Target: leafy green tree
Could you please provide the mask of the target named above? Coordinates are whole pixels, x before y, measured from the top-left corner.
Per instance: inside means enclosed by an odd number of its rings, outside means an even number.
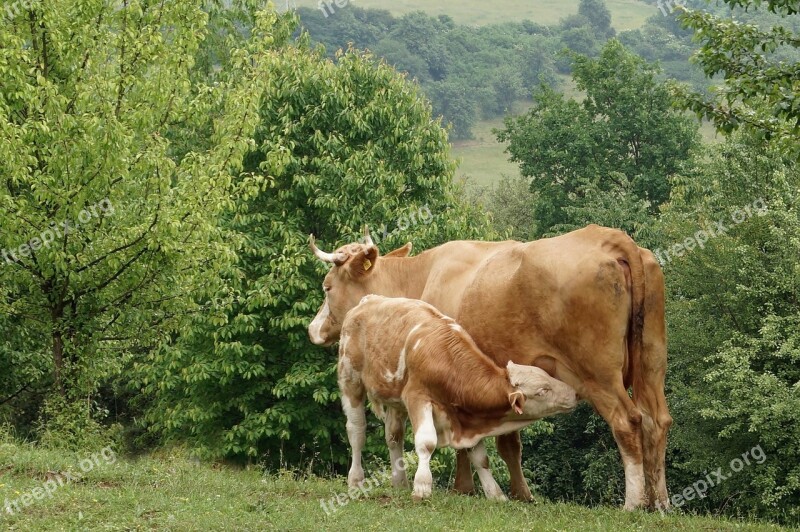
[[[384,58],[391,66],[400,72],[406,73],[410,79],[414,79],[423,84],[430,80],[430,75],[427,64],[424,59],[419,56],[412,53],[405,44],[394,39],[387,38],[382,40],[371,50],[376,56]]]
[[[800,96],[797,89],[800,37],[786,22],[764,29],[754,24],[741,23],[698,10],[691,10],[681,16],[683,24],[694,31],[702,45],[695,58],[708,77],[722,74],[725,83],[710,97],[676,88],[675,92],[682,97],[686,107],[711,120],[721,131],[729,133],[743,124],[752,125],[766,140],[776,136],[793,157],[800,157]],[[769,11],[785,16],[797,14],[800,6],[796,0],[768,0],[764,3]],[[763,2],[750,0],[723,0],[731,7],[757,8]]]
[[[416,88],[388,67],[352,50],[341,54],[334,63],[300,44],[277,53],[265,78],[270,80],[263,98],[255,141],[258,149],[247,158],[245,170],[268,177],[268,186],[258,193],[243,197],[225,227],[241,244],[236,269],[225,274],[225,287],[208,295],[212,304],[179,341],[150,355],[136,367],[136,381],[151,402],[147,417],[150,428],[167,438],[185,440],[203,456],[258,457],[268,464],[297,463],[322,453],[327,464],[346,462],[344,430],[335,377],[336,349],[315,347],[308,339],[306,329],[323,298],[321,283],[327,268],[308,251],[307,236],[313,232],[321,246],[330,249],[357,239],[365,222],[384,253],[411,240],[418,250],[452,239],[483,236],[486,225],[479,214],[462,205],[452,181],[454,169],[445,132],[432,117],[430,107]]]
[[[800,213],[797,208],[800,185],[800,170],[795,161],[788,160],[780,143],[762,143],[756,131],[744,130],[711,150],[694,178],[681,178],[656,229],[663,241],[655,250],[663,262],[668,285],[668,315],[671,361],[668,376],[668,396],[677,427],[671,434],[671,480],[673,493],[721,466],[730,478],[709,490],[707,498],[687,504],[689,508],[719,510],[742,515],[753,514],[794,523],[800,522],[800,398],[798,391],[800,351],[800,275],[796,266],[800,250]],[[732,475],[728,464],[759,445],[766,458]]]
[[[477,121],[477,95],[467,83],[459,80],[449,80],[431,83],[425,90],[426,94],[433,102],[433,111],[436,116],[442,116],[445,123],[450,129],[450,135],[452,139],[466,139],[472,137],[472,128]]]
[[[581,0],[579,4],[578,14],[588,20],[591,26],[594,30],[599,39],[607,39],[615,35],[615,31],[611,25],[611,14],[604,0]]]
[[[234,193],[247,193],[261,178],[232,183],[230,174],[240,169],[257,121],[257,108],[264,86],[264,69],[272,41],[287,37],[287,30],[272,12],[259,13],[250,40],[230,52],[230,67],[209,83],[198,83],[192,69],[210,17],[194,2],[176,0],[168,3],[147,1],[121,5],[83,1],[27,2],[0,26],[0,220],[0,270],[3,366],[12,366],[2,394],[23,385],[44,392],[57,391],[68,401],[80,397],[84,404],[128,362],[178,331],[186,318],[200,309],[191,296],[195,290],[213,283],[232,258],[231,246],[223,240],[216,221]],[[192,152],[169,141],[176,137],[195,138],[210,133],[211,140]]]
[[[506,118],[504,129],[498,132],[499,141],[507,142],[511,160],[520,163],[521,174],[531,179],[531,190],[537,196],[534,214],[542,233],[563,230],[583,223],[594,216],[592,202],[607,213],[601,217],[633,232],[645,212],[654,213],[670,194],[669,177],[679,171],[698,143],[697,125],[672,109],[666,87],[655,79],[656,71],[639,58],[626,51],[617,40],[610,40],[598,59],[575,56],[573,77],[578,88],[587,94],[582,102],[567,98],[544,86],[535,95],[535,105],[523,116]],[[621,199],[630,207],[623,219],[606,209]],[[579,214],[581,208],[588,208],[590,213]]]

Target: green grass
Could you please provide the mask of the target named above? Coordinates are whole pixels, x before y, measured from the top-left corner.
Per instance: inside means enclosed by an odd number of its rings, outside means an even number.
[[[490,185],[498,181],[502,175],[519,176],[519,165],[508,160],[509,154],[505,153],[505,145],[498,142],[491,128],[503,128],[503,118],[496,118],[479,122],[473,129],[474,139],[452,142],[451,156],[460,162],[456,175],[456,179],[468,177],[472,183],[479,185]]]
[[[1,514],[0,529],[33,531],[80,530],[309,530],[540,530],[742,530],[780,530],[778,526],[708,517],[631,513],[608,507],[591,508],[569,504],[555,504],[540,500],[533,504],[516,502],[498,503],[479,497],[459,496],[438,488],[429,502],[413,503],[409,491],[379,486],[362,497],[351,500],[327,516],[319,501],[347,492],[344,478],[331,480],[299,477],[289,473],[265,475],[256,468],[244,469],[198,464],[176,453],[130,460],[121,459],[93,470],[80,481],[60,487],[51,498],[35,501],[15,515]],[[49,471],[77,470],[77,463],[89,453],[70,454],[6,443],[0,445],[0,500],[16,499],[42,485]]]
[[[451,16],[458,24],[485,25],[527,19],[546,25],[554,25],[568,15],[577,13],[579,0],[501,0],[494,2],[488,2],[484,0],[353,0],[352,4],[362,8],[386,9],[395,15],[402,15],[409,12],[420,10],[434,16],[445,14]],[[637,0],[607,0],[606,3],[612,15],[612,26],[619,31],[641,27],[648,17],[658,13],[656,7]],[[296,6],[318,8],[318,0],[296,0]],[[347,5],[339,8],[334,6],[334,10],[347,9]],[[328,16],[335,16],[335,12]],[[276,4],[282,5],[283,1]]]

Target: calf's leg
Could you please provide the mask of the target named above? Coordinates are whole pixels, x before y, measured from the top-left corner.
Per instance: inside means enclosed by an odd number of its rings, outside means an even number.
[[[469,457],[477,471],[484,492],[487,499],[499,500],[503,501],[507,500],[500,487],[493,477],[489,468],[489,461],[484,442],[482,439],[476,446],[469,450]]]
[[[532,501],[533,498],[522,471],[521,462],[521,440],[518,432],[513,432],[508,434],[497,436],[496,440],[498,452],[508,467],[510,475],[510,481],[511,487],[510,492],[511,498],[524,501]]]
[[[352,461],[348,476],[348,487],[359,487],[364,481],[364,473],[362,465],[362,451],[365,444],[366,423],[365,408],[365,392],[363,383],[358,379],[349,378],[340,372],[339,379],[339,385],[342,392],[342,406],[347,418],[346,427],[348,438],[352,453]]]
[[[432,412],[432,404],[427,401],[414,404],[407,404],[414,434],[415,449],[418,457],[418,465],[414,480],[413,500],[421,500],[430,497],[432,492],[432,474],[430,468],[430,459],[437,445],[437,435]]]
[[[403,447],[404,443],[406,414],[401,410],[393,408],[387,408],[384,419],[385,425],[385,437],[387,445],[389,449],[392,472],[392,484],[394,488],[402,487],[407,488],[409,485],[403,461]]]

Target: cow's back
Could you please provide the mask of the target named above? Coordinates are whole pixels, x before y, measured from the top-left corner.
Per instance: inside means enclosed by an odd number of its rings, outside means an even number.
[[[458,313],[465,293],[474,281],[476,275],[481,269],[484,264],[497,254],[511,249],[521,244],[516,241],[490,242],[471,241],[452,241],[425,252],[433,255],[432,260],[433,265],[428,275],[426,284],[420,299],[432,305],[445,315],[459,321]]]
[[[628,237],[622,232],[596,226],[590,226],[561,236],[526,243],[500,250],[482,262],[461,297],[458,319],[482,350],[502,366],[510,360],[520,364],[538,365],[576,388],[583,379],[581,373],[581,356],[591,356],[597,345],[581,344],[586,339],[604,335],[622,344],[625,338],[630,314],[630,297],[623,270],[608,242]],[[599,331],[597,335],[589,336],[584,332],[594,327]]]

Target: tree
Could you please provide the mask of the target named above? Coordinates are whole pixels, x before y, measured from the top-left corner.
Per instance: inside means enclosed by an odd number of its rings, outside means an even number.
[[[520,117],[506,119],[504,129],[498,132],[498,140],[507,142],[512,161],[520,162],[521,174],[531,179],[531,189],[537,197],[534,215],[542,231],[564,230],[584,222],[586,216],[575,216],[565,209],[569,204],[574,209],[598,200],[598,206],[618,203],[620,195],[630,195],[630,215],[625,220],[614,215],[621,227],[633,232],[643,211],[654,213],[669,196],[669,177],[677,172],[698,144],[697,125],[673,110],[665,86],[655,80],[656,71],[639,58],[626,51],[616,40],[610,40],[597,60],[575,55],[573,77],[579,90],[587,94],[582,102],[566,98],[543,86],[535,95],[535,104],[528,113]],[[597,194],[612,194],[608,199],[599,200]]]
[[[579,4],[578,14],[588,20],[591,26],[599,39],[607,39],[615,35],[615,31],[611,25],[611,13],[603,0],[581,0]]]
[[[786,27],[778,24],[768,29],[724,19],[703,11],[689,10],[680,17],[684,25],[692,29],[702,45],[695,58],[709,77],[721,74],[725,82],[711,98],[676,87],[672,88],[687,108],[712,121],[720,131],[729,133],[743,124],[752,125],[766,140],[776,136],[793,158],[800,158],[800,96],[797,89],[797,72],[800,67],[797,51],[800,46],[800,36]],[[764,3],[769,11],[783,15],[797,14],[800,6],[796,0],[768,0]],[[724,0],[732,7],[757,7],[763,2],[750,0]]]
[[[192,295],[196,289],[216,283],[217,271],[226,269],[233,255],[216,222],[234,193],[246,193],[262,180],[258,177],[233,184],[230,176],[240,169],[257,121],[257,106],[265,84],[263,70],[272,42],[287,38],[288,27],[272,12],[258,13],[250,40],[230,52],[230,66],[208,83],[198,83],[192,67],[208,28],[208,15],[195,2],[177,1],[118,5],[93,2],[28,2],[0,27],[0,62],[3,80],[0,90],[0,266],[2,336],[9,335],[14,344],[0,344],[5,366],[11,360],[11,390],[26,383],[29,389],[58,391],[66,402],[80,397],[84,404],[130,361],[178,331],[188,315],[200,310]],[[169,139],[207,136],[205,144],[189,151]]]
[[[459,201],[451,179],[455,168],[449,157],[447,136],[414,86],[385,64],[351,50],[340,54],[334,63],[300,43],[277,54],[266,76],[270,81],[262,102],[255,142],[258,149],[247,157],[245,170],[270,177],[267,189],[242,199],[226,225],[236,241],[242,241],[236,269],[225,274],[225,286],[209,297],[216,302],[177,343],[154,353],[136,367],[135,382],[152,402],[146,417],[151,429],[168,439],[184,439],[201,455],[260,459],[271,464],[300,463],[304,458],[324,452],[328,466],[346,461],[344,430],[335,377],[336,351],[311,345],[306,329],[323,299],[321,283],[327,269],[308,250],[308,234],[313,233],[321,246],[331,249],[357,239],[364,224],[371,225],[373,237],[384,253],[411,240],[418,250],[452,239],[483,236],[486,223]]]
[[[800,172],[796,162],[788,160],[780,142],[764,143],[756,132],[745,128],[717,147],[711,148],[694,177],[684,177],[677,182],[670,202],[654,230],[662,240],[654,249],[662,262],[668,282],[668,315],[671,360],[667,386],[676,427],[671,436],[671,479],[673,492],[721,466],[730,478],[711,489],[706,499],[688,504],[688,508],[724,509],[728,513],[757,515],[797,524],[800,520],[800,400],[797,393],[800,353],[800,276],[796,267],[800,250],[800,213],[797,209]],[[767,458],[733,475],[727,465],[758,445]]]
[[[465,139],[473,137],[471,131],[477,120],[477,96],[466,82],[459,80],[432,82],[426,89],[426,95],[432,100],[434,115],[443,117],[444,122],[451,128],[451,139]]]

